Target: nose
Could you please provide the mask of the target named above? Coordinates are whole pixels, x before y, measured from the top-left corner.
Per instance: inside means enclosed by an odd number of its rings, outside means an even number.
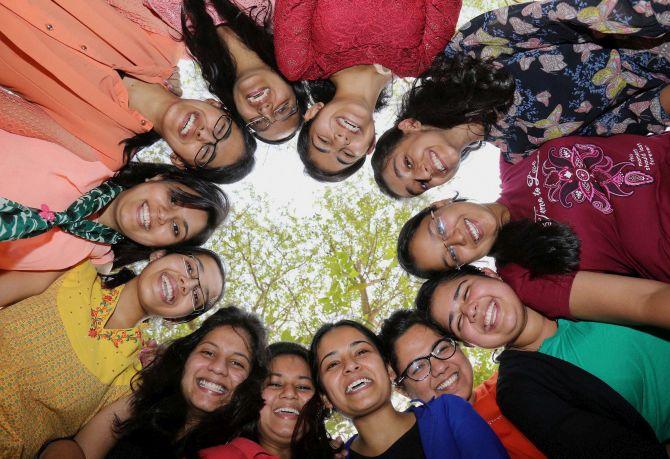
[[[270,122],[274,122],[274,108],[271,102],[267,101],[258,107],[258,113],[264,116],[270,120]]]
[[[431,376],[437,376],[441,375],[445,371],[448,366],[447,360],[441,360],[431,355],[430,357],[431,369]]]
[[[293,399],[297,398],[297,394],[295,388],[293,384],[284,384],[282,388],[282,390],[279,397]]]
[[[476,302],[468,302],[463,304],[461,307],[461,311],[468,319],[473,324],[476,320],[478,307]]]
[[[198,286],[198,279],[193,279],[183,274],[179,276],[178,284],[178,288],[182,294],[182,295],[186,295],[190,294],[193,289]]]
[[[347,146],[350,145],[351,141],[347,131],[343,129],[335,132],[334,139],[334,144],[339,147]]]
[[[220,356],[211,360],[207,368],[212,372],[218,375],[227,376],[228,374],[228,369],[226,360],[224,356]]]
[[[198,129],[197,134],[197,139],[202,142],[205,143],[213,143],[217,140],[214,137],[212,130],[203,125]]]
[[[419,180],[424,180],[426,181],[431,179],[432,175],[430,166],[424,161],[416,161],[417,166],[414,170],[414,179]]]
[[[360,367],[359,363],[352,359],[348,359],[348,360],[344,362],[344,372],[346,373],[350,373],[359,369]]]

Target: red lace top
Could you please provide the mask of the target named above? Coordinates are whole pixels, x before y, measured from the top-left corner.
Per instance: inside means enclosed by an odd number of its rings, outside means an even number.
[[[385,0],[277,0],[275,5],[274,26],[275,53],[280,70],[290,80],[304,80],[323,79],[342,69],[361,64],[380,64],[390,69],[399,77],[417,76],[429,67],[434,57],[444,49],[454,32],[462,0],[406,0],[389,2]]]

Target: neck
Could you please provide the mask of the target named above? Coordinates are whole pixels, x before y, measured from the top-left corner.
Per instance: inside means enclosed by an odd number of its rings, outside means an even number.
[[[526,311],[526,323],[518,337],[508,346],[510,347],[527,351],[537,351],[544,341],[555,334],[557,330],[557,322],[549,319],[543,316],[537,312],[529,308],[524,306]]]
[[[138,277],[135,277],[125,284],[125,286],[120,295],[114,311],[105,325],[105,328],[129,328],[133,327],[139,322],[147,316],[140,305],[138,287]]]
[[[415,416],[410,412],[405,413],[396,411],[389,399],[382,407],[367,415],[353,419],[353,423],[358,433],[358,437],[354,442],[357,446],[356,450],[361,454],[369,456],[377,456],[384,452],[412,427],[416,420]],[[384,425],[383,429],[379,428]]]
[[[106,206],[102,211],[97,220],[101,224],[113,229],[118,232],[120,228],[117,222],[116,215],[116,211],[118,204],[120,195]],[[125,192],[124,190],[121,194]]]
[[[235,62],[236,72],[236,79],[245,74],[260,69],[269,67],[258,55],[255,51],[248,49],[240,39],[236,33],[223,24],[222,26],[217,27],[217,36],[224,42]]]
[[[483,204],[493,213],[496,220],[498,231],[504,225],[510,221],[511,217],[509,210],[506,206],[498,202],[494,202],[492,203]]]
[[[374,112],[376,103],[383,89],[391,80],[392,76],[379,74],[372,65],[358,65],[338,71],[330,77],[331,82],[335,85],[336,91],[333,100],[342,99],[356,100],[369,109],[371,113]]]
[[[267,452],[282,459],[291,459],[291,447],[290,442],[287,446],[286,444],[280,445],[275,443],[268,439],[262,438],[259,440],[259,444],[263,447],[263,449]]]
[[[125,75],[122,80],[128,92],[129,102],[129,107],[139,112],[150,121],[157,132],[162,135],[163,131],[162,118],[171,104],[180,99],[165,88],[159,84],[147,83]]]

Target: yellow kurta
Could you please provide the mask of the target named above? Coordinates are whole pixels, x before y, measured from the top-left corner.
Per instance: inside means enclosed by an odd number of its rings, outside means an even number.
[[[42,444],[50,439],[74,434],[100,409],[130,392],[129,382],[140,366],[136,355],[142,345],[142,327],[127,329],[105,329],[104,325],[111,315],[117,303],[122,287],[110,290],[103,289],[91,262],[84,262],[63,275],[42,294],[28,299],[0,311],[0,457],[33,457]]]

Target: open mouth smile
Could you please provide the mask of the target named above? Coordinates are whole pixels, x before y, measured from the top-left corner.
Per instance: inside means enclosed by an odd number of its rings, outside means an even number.
[[[197,381],[198,388],[199,387],[217,395],[225,395],[228,391],[224,386],[202,378],[198,378]]]
[[[149,231],[151,227],[151,221],[150,208],[147,201],[144,201],[139,207],[137,213],[137,217],[138,225],[143,228],[147,231]]]
[[[290,407],[280,407],[272,411],[276,414],[283,418],[294,419],[298,417],[300,413],[297,409]]]
[[[169,304],[173,303],[175,299],[175,294],[176,286],[171,277],[166,273],[162,273],[160,277],[161,290],[161,294],[163,301]]]
[[[440,174],[444,174],[448,172],[449,168],[444,164],[435,151],[429,149],[428,153],[432,164],[436,172]]]
[[[492,300],[489,305],[486,311],[484,319],[484,326],[485,330],[490,331],[495,327],[498,313],[498,306],[494,300]]]
[[[344,117],[337,117],[336,122],[342,127],[353,133],[358,133],[362,130],[361,129],[359,125]]]
[[[195,112],[191,112],[185,116],[182,126],[179,132],[180,137],[184,138],[190,135],[193,130],[193,128],[200,115]]]
[[[253,91],[246,96],[248,102],[252,105],[257,105],[265,103],[267,98],[269,97],[270,92],[270,88],[265,87],[265,88],[258,89]]]
[[[436,387],[436,390],[441,391],[445,391],[445,390],[453,388],[453,387],[458,380],[459,376],[459,372],[456,372]]]
[[[360,391],[368,387],[372,382],[372,380],[365,378],[361,378],[354,381],[346,387],[346,394],[352,394]]]
[[[465,218],[464,221],[467,229],[471,237],[475,243],[475,244],[479,242],[481,238],[481,232],[476,224],[469,220],[470,219]]]

